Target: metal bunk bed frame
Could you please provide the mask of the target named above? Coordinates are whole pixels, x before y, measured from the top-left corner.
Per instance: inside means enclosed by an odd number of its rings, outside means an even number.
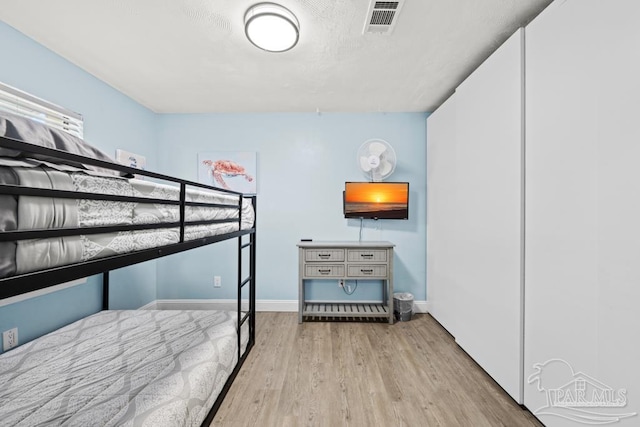
[[[256,223],[251,229],[241,230],[241,210],[245,196],[239,193],[165,175],[133,168],[50,148],[38,146],[0,135],[0,147],[19,151],[49,161],[61,160],[90,165],[125,173],[141,175],[178,184],[180,188],[180,200],[171,200],[88,193],[50,189],[32,188],[0,183],[0,195],[19,195],[63,198],[145,203],[158,203],[168,205],[179,205],[180,221],[169,223],[35,230],[0,231],[0,242],[39,238],[59,237],[82,234],[92,234],[162,228],[179,227],[180,238],[178,243],[61,266],[0,279],[0,300],[38,290],[77,279],[98,274],[103,275],[103,291],[102,302],[103,310],[109,309],[109,271],[222,241],[237,238],[238,244],[237,316],[238,321],[237,330],[238,361],[201,426],[209,426],[255,342]],[[239,196],[238,219],[196,221],[185,222],[185,206],[220,207],[236,206],[229,205],[186,201],[186,186],[208,189]],[[214,224],[238,221],[238,231],[187,241],[184,241],[185,225]],[[241,325],[249,321],[249,338],[243,354],[241,343]],[[249,277],[242,278],[243,253],[249,250]],[[247,313],[242,311],[242,291],[247,285],[249,290],[249,305]],[[257,196],[249,197],[257,219]],[[249,235],[249,242],[243,242],[243,236]]]

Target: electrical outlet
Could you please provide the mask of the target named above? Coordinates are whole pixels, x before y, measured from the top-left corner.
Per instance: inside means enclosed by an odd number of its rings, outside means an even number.
[[[214,287],[218,288],[221,287],[221,276],[214,276]]]
[[[342,288],[344,287],[344,279],[339,279],[338,284],[339,287]]]
[[[3,351],[10,350],[18,345],[18,328],[14,328],[3,332]]]

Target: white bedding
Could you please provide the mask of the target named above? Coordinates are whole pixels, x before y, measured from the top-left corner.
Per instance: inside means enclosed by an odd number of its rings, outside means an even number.
[[[136,310],[132,311],[102,311],[0,355],[0,424],[15,426],[56,425],[75,426],[199,426],[206,416],[236,364],[237,358],[236,313],[223,311]],[[242,327],[243,350],[248,339],[248,321]]]
[[[66,227],[82,227],[179,222],[179,205],[106,201],[81,199],[68,199],[21,196],[18,201],[17,223],[20,230]],[[179,242],[179,228],[156,229],[52,238],[19,241],[15,253],[16,272],[19,274],[102,257],[162,246]],[[43,166],[30,166],[17,167],[16,160],[12,166],[19,179],[20,185],[41,188],[49,188],[98,194],[107,194],[171,200],[179,200],[180,190],[175,186],[159,184],[148,181],[91,175],[83,171],[59,170]],[[232,219],[238,219],[238,208],[186,206],[185,221]],[[239,223],[235,222],[190,226],[185,226],[185,241],[237,231]],[[238,195],[211,192],[187,187],[186,201],[238,205]],[[241,228],[246,229],[253,227],[255,217],[250,199],[244,199],[241,214]]]

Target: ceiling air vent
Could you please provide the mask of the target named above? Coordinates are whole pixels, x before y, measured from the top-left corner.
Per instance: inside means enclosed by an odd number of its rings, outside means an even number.
[[[404,3],[404,0],[392,1],[377,1],[373,0],[370,4],[363,33],[375,33],[390,34],[395,26],[398,14]]]

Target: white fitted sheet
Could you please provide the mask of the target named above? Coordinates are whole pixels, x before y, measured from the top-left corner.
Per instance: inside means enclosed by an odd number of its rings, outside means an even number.
[[[6,216],[15,217],[19,230],[71,227],[89,228],[99,226],[142,224],[157,224],[179,221],[179,207],[175,205],[58,198],[19,196],[17,206],[17,212],[0,212]],[[15,265],[15,273],[20,274],[97,258],[167,245],[179,242],[179,228],[164,228],[145,230],[26,240],[18,241],[14,253],[6,254],[6,258]],[[12,160],[4,165],[13,169],[21,185],[31,187],[159,199],[179,200],[179,187],[135,179],[128,179],[88,174],[84,171],[71,170],[69,166],[63,171],[41,164],[36,166],[26,161]],[[185,221],[236,219],[241,215],[240,228],[251,229],[256,219],[250,199],[244,199],[242,209],[238,209],[238,195],[203,190],[198,188],[187,188],[186,200],[195,202],[229,204],[234,207],[220,207],[186,206]],[[239,226],[237,221],[225,223],[185,226],[185,240],[191,240],[238,231]]]
[[[237,363],[237,321],[235,312],[203,310],[115,310],[97,313],[0,355],[0,418],[3,424],[17,426],[51,425],[80,426],[94,425],[107,426],[200,426]],[[248,322],[244,323],[241,335],[243,352],[248,340]]]

